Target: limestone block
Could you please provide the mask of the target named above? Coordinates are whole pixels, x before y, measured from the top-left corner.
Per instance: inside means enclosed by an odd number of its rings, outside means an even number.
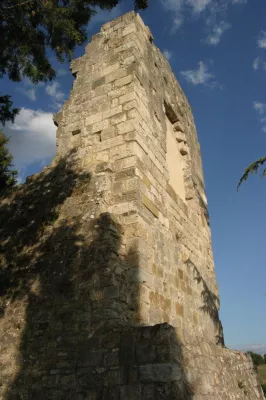
[[[116,131],[114,127],[112,126],[109,127],[102,130],[100,136],[101,134],[101,141],[103,141],[114,137],[115,135],[116,137]]]
[[[115,82],[115,86],[118,87],[119,87],[130,84],[133,80],[134,79],[133,75],[127,75],[127,76],[120,78],[122,79],[117,79]]]
[[[108,83],[118,80],[123,79],[127,74],[127,73],[126,69],[122,68],[120,68],[120,69],[113,72],[105,76],[105,82]],[[120,86],[122,86],[121,84]]]
[[[85,125],[86,126],[88,126],[94,124],[103,120],[103,114],[104,113],[101,112],[97,113],[86,118]]]
[[[118,61],[117,63],[107,66],[102,69],[102,72],[103,76],[106,75],[110,74],[116,71],[120,68],[120,64]]]
[[[102,115],[102,119],[108,119],[117,114],[123,113],[122,112],[122,107],[120,104],[119,106],[112,108],[103,112]]]
[[[119,136],[135,130],[135,125],[134,121],[126,121],[121,123],[120,122],[117,126]]]
[[[121,112],[123,113],[120,113],[114,116],[110,119],[110,124],[112,125],[116,125],[126,121],[127,119],[127,113],[125,112]]]

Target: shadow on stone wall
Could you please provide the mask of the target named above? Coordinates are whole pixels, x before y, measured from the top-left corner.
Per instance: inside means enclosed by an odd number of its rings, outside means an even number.
[[[195,274],[195,279],[197,282],[202,284],[202,290],[201,295],[203,303],[203,306],[200,307],[200,309],[209,315],[215,327],[217,332],[216,339],[216,344],[224,347],[225,345],[224,339],[223,328],[219,316],[219,310],[220,302],[219,297],[212,292],[196,266],[188,259],[187,265],[192,268]]]
[[[138,311],[138,300],[137,285],[133,285],[127,280],[128,272],[132,267],[133,248],[124,257],[119,253],[123,233],[122,228],[109,213],[103,213],[97,218],[83,219],[92,206],[87,193],[95,191],[90,174],[79,174],[71,164],[71,154],[66,160],[62,160],[53,168],[49,168],[14,191],[1,198],[0,213],[0,238],[1,242],[0,271],[0,303],[1,307],[0,326],[5,326],[6,330],[2,332],[1,343],[3,357],[0,361],[0,393],[4,400],[121,400],[154,399],[189,400],[193,397],[185,376],[182,350],[174,329],[166,323],[152,327],[134,326]],[[10,371],[9,349],[17,342],[19,347],[15,362],[16,368]],[[137,258],[133,265],[137,269]]]

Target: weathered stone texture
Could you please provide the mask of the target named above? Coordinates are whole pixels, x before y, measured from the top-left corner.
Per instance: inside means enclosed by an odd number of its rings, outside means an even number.
[[[55,118],[57,126],[57,156],[51,166],[3,199],[0,208],[2,250],[0,284],[1,306],[0,333],[0,400],[28,399],[114,400],[161,399],[198,400],[263,399],[250,359],[241,353],[224,349],[222,328],[219,318],[219,300],[214,268],[208,215],[199,144],[190,107],[168,63],[153,43],[152,35],[139,16],[132,12],[104,25],[87,46],[85,55],[72,62],[72,72],[76,77],[69,99]],[[166,151],[167,118],[169,120],[181,161],[185,192],[183,201],[170,185]]]

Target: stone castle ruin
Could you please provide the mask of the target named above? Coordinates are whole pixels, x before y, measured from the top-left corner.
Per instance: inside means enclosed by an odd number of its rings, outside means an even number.
[[[55,118],[57,128],[57,155],[51,165],[2,198],[0,206],[0,400],[13,400],[252,400],[264,398],[250,359],[242,353],[225,349],[222,327],[219,317],[219,299],[214,267],[208,214],[199,144],[190,107],[168,63],[153,42],[152,34],[137,14],[131,12],[105,25],[87,46],[85,54],[71,63],[72,72],[76,78],[69,99]]]

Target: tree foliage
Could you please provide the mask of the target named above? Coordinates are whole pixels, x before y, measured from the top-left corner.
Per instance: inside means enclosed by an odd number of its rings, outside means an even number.
[[[248,351],[247,354],[249,354],[251,356],[253,363],[256,369],[259,365],[261,365],[265,363],[264,357],[261,355],[251,351]]]
[[[238,184],[237,189],[238,190],[243,181],[246,181],[250,175],[250,174],[257,173],[260,166],[261,167],[265,162],[266,164],[266,157],[264,157],[257,160],[248,166],[244,171],[244,173],[240,179]],[[262,177],[266,176],[266,168],[264,168],[261,175]]]
[[[8,187],[10,187],[16,184],[16,179],[17,171],[13,170],[12,167],[12,160],[13,158],[8,149],[7,146],[9,140],[1,131],[0,133],[0,192],[4,189]]]
[[[97,8],[110,10],[118,4],[119,0],[0,0],[0,79],[6,74],[10,80],[17,82],[26,77],[36,84],[41,81],[45,82],[53,79],[56,73],[52,66],[47,54],[48,49],[52,50],[60,62],[71,59],[75,46],[84,43],[87,38],[87,25]],[[4,120],[11,119],[16,115],[16,110],[12,108],[9,96],[1,96],[0,101],[0,112]],[[134,0],[135,9],[145,9],[148,5],[148,0]]]

